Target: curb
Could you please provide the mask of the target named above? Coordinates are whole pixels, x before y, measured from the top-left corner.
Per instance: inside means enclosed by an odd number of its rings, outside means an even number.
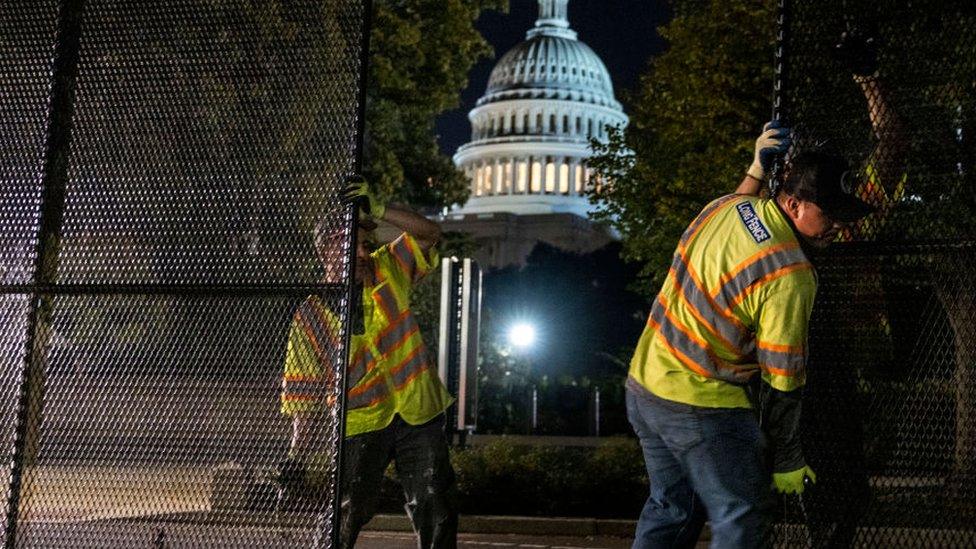
[[[619,519],[573,518],[524,517],[520,516],[495,516],[463,515],[459,518],[459,533],[490,534],[542,535],[631,537],[635,532],[636,521]],[[382,514],[376,516],[365,526],[363,530],[378,531],[412,532],[412,526],[406,515],[394,515]]]

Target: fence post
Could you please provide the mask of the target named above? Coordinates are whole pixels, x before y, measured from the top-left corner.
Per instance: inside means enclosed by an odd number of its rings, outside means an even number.
[[[600,432],[601,417],[600,410],[600,401],[601,399],[599,386],[595,386],[589,396],[589,435],[591,436],[600,437]]]
[[[341,511],[347,402],[346,377],[347,369],[345,362],[339,366],[338,416],[336,427],[335,462],[335,473],[332,477],[334,488],[332,496],[332,515],[326,517],[320,515],[316,529],[316,535],[319,539],[329,541],[329,547],[339,547],[341,531]],[[366,131],[366,87],[368,82],[370,38],[373,4],[372,0],[361,0],[362,15],[360,52],[360,67],[353,174],[362,175],[364,167],[364,138]],[[358,206],[348,207],[346,214],[349,229],[348,252],[346,259],[346,307],[344,321],[344,335],[339,356],[346,358],[351,347],[352,323],[352,307],[359,306],[355,300],[361,299],[356,289],[355,278],[358,223]]]
[[[36,460],[43,405],[44,375],[53,301],[50,293],[42,294],[43,288],[56,283],[61,230],[64,216],[70,144],[84,0],[62,0],[59,7],[48,112],[42,180],[39,229],[35,252],[35,262],[32,282],[35,289],[28,319],[28,330],[25,346],[25,362],[18,381],[18,397],[5,516],[5,532],[4,547],[15,547],[21,501],[23,497],[25,469]]]

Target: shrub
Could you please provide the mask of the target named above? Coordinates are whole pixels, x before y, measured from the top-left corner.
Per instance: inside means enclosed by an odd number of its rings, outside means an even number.
[[[465,514],[486,514],[544,516],[570,516],[636,518],[647,495],[647,480],[642,458],[637,441],[621,437],[612,439],[595,448],[585,447],[519,446],[503,439],[482,446],[453,451],[452,460],[457,475],[461,512]]]

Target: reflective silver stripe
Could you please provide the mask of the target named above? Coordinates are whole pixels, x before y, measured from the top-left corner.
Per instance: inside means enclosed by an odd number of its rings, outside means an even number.
[[[324,394],[327,385],[325,379],[311,380],[307,379],[297,380],[289,380],[286,378],[283,383],[283,394],[284,398],[294,398],[300,396],[316,397],[321,398]]]
[[[745,267],[719,289],[714,296],[715,300],[726,309],[730,308],[735,299],[751,285],[763,277],[785,267],[796,264],[808,264],[807,257],[798,247],[780,250],[760,257]]]
[[[411,313],[407,313],[397,320],[390,330],[379,338],[376,344],[379,351],[384,354],[392,352],[397,344],[404,340],[405,337],[412,332],[419,332],[419,326]]]
[[[666,315],[663,304],[658,299],[652,308],[651,319],[658,324],[658,332],[668,343],[675,350],[683,354],[701,369],[695,372],[702,375],[736,383],[746,382],[756,372],[756,368],[720,368],[713,354],[678,328]]]
[[[389,396],[389,392],[386,385],[382,379],[377,379],[374,385],[362,392],[355,395],[349,395],[347,405],[349,409],[354,409],[366,407],[375,401]]]
[[[765,367],[770,367],[784,372],[773,372],[777,375],[783,375],[794,376],[800,373],[805,369],[806,359],[806,353],[794,353],[774,351],[760,347],[757,352],[758,361]]]
[[[372,291],[375,299],[386,316],[388,320],[393,320],[397,318],[399,310],[399,306],[396,300],[395,294],[389,284],[385,284]]]
[[[368,365],[374,360],[371,353],[368,349],[364,349],[358,356],[360,356],[349,367],[347,383],[347,387],[353,387],[364,377],[367,372]]]
[[[302,336],[307,343],[306,344],[316,358],[321,363],[325,363],[327,358],[320,342],[320,336],[316,335],[315,325],[311,323],[299,313],[296,316],[295,321],[299,327]],[[307,359],[310,357],[304,357]]]
[[[672,265],[676,287],[682,294],[689,305],[723,338],[734,346],[731,351],[743,357],[751,355],[755,350],[755,344],[754,340],[747,331],[738,326],[723,315],[716,311],[717,306],[703,289],[698,286],[690,275],[686,264],[680,255],[675,255],[674,261]]]
[[[726,204],[735,199],[741,196],[732,194],[717,199],[707,206],[702,211],[688,227],[681,237],[679,247],[684,248],[690,239],[707,219],[714,212]]]
[[[698,346],[693,344],[667,317],[663,305],[657,299],[651,309],[651,319],[657,324],[659,333],[671,347],[685,355],[701,369],[695,373],[709,377],[717,377],[717,369],[705,352]]]
[[[298,308],[298,314],[299,318],[305,325],[309,327],[320,348],[325,344],[336,345],[338,342],[338,337],[333,328],[325,325],[328,320],[329,312],[323,310],[314,303],[312,299],[308,299]]]
[[[409,381],[412,376],[426,369],[427,363],[426,349],[421,345],[416,348],[406,359],[391,370],[391,376],[394,382],[395,387],[399,390]]]
[[[412,280],[416,267],[416,259],[413,252],[408,243],[406,235],[402,235],[397,240],[390,244],[390,252],[397,258],[399,263]]]

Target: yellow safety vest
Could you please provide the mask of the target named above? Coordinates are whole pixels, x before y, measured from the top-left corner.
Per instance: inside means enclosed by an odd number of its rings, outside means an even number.
[[[808,325],[816,291],[815,274],[785,216],[773,200],[731,194],[711,202],[689,226],[679,241],[669,273],[657,298],[630,365],[628,385],[636,384],[661,398],[702,407],[719,408],[747,408],[751,406],[743,385],[760,371],[763,380],[776,389],[789,392],[804,385]]]
[[[375,279],[372,286],[364,286],[362,295],[365,333],[351,337],[350,357],[347,363],[347,403],[346,436],[384,429],[398,413],[408,424],[423,424],[441,413],[454,401],[437,376],[437,369],[424,343],[416,320],[410,309],[411,287],[437,265],[438,255],[432,250],[427,258],[416,240],[405,232],[398,239],[372,252]],[[288,416],[300,411],[320,411],[333,404],[324,400],[329,393],[328,386],[335,383],[337,365],[329,366],[330,349],[336,349],[341,328],[338,317],[316,296],[310,296],[298,309],[292,322],[285,361],[281,411]]]

